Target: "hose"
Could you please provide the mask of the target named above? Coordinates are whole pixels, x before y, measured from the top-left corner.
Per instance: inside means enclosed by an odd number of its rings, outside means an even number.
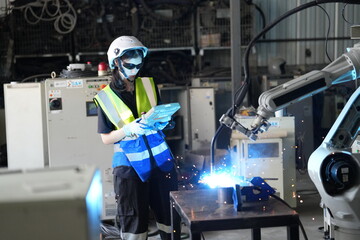
[[[69,0],[62,0],[67,4],[62,5],[59,0],[40,0],[28,3],[17,7],[13,7],[12,9],[24,11],[24,18],[26,22],[32,25],[38,24],[41,21],[54,21],[54,27],[57,32],[61,34],[67,34],[73,31],[76,25],[77,19],[77,15],[75,10]],[[36,13],[38,12],[39,7],[40,9],[40,13]],[[55,9],[53,12],[49,9]]]

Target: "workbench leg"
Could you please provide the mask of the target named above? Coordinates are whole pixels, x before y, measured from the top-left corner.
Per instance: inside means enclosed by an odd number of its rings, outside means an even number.
[[[180,240],[181,236],[181,220],[180,216],[174,206],[173,201],[170,201],[171,217],[171,224],[172,228],[171,237],[172,240]]]
[[[252,238],[250,239],[255,240],[261,240],[261,229],[259,228],[253,228],[252,230],[251,228],[251,232]]]
[[[300,225],[297,224],[293,225],[287,226],[287,239],[290,240],[299,240],[299,226]]]

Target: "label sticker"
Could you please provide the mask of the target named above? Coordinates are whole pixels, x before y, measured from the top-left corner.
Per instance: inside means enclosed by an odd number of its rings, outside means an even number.
[[[66,87],[66,81],[55,81],[54,83],[54,87],[58,88],[62,88]]]
[[[83,88],[83,80],[79,79],[81,80],[67,80],[67,88]]]

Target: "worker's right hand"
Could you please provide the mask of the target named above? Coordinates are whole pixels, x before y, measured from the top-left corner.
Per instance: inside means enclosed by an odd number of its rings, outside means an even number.
[[[148,126],[146,124],[138,122],[140,121],[140,119],[136,119],[130,123],[123,126],[123,130],[126,136],[144,135],[148,130]]]

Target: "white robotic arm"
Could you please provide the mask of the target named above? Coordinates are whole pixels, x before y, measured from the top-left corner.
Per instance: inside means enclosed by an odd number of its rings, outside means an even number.
[[[360,238],[360,159],[356,158],[351,152],[351,146],[359,133],[360,121],[360,87],[353,94],[347,103],[321,145],[310,157],[308,163],[308,168],[309,174],[320,194],[322,199],[322,206],[324,210],[324,223],[328,239],[354,240]],[[315,94],[325,90],[332,85],[354,80],[360,77],[360,45],[356,45],[321,71],[313,71],[263,93],[259,99],[259,106],[257,110],[257,116],[251,127],[251,131],[255,136],[260,132],[267,130],[269,126],[268,119],[272,116],[274,112]]]
[[[322,70],[313,71],[292,80],[286,83],[262,93],[259,99],[259,106],[257,110],[257,117],[251,126],[252,130],[251,131],[256,135],[259,131],[262,132],[267,130],[269,126],[268,119],[278,110],[285,108],[290,105],[312,96],[329,88],[330,86],[344,82],[353,80],[360,76],[360,45],[356,45],[352,48],[350,48],[348,52],[344,54]]]
[[[329,239],[350,239],[354,240],[360,237],[360,157],[358,158],[351,153],[351,146],[359,133],[360,119],[360,87],[353,94],[330,130],[320,147],[313,152],[308,161],[308,169],[309,175],[317,188],[322,199],[322,206],[324,210],[324,224]]]

